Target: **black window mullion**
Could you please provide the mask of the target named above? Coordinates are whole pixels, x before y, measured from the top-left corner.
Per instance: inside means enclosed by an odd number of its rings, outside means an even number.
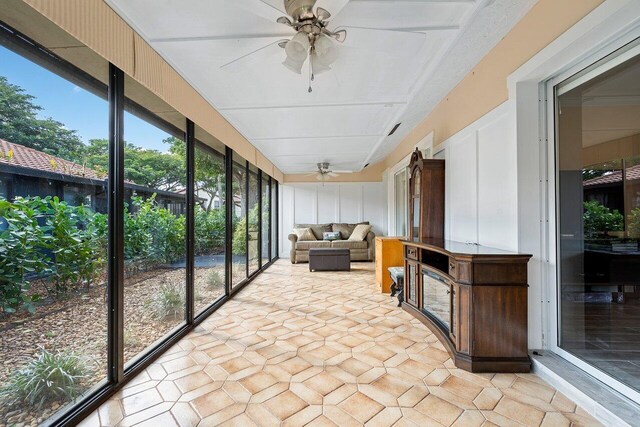
[[[225,208],[226,212],[225,223],[225,291],[226,295],[230,295],[232,282],[233,232],[234,199],[233,194],[233,152],[231,148],[225,146]]]
[[[123,337],[124,321],[124,175],[124,72],[110,63],[109,68],[109,86],[108,90],[109,112],[109,159],[108,196],[108,285],[108,366],[107,379],[114,384],[118,384],[123,379],[124,365],[124,341]]]
[[[257,244],[258,248],[258,270],[262,269],[262,220],[263,222],[262,215],[262,171],[258,170],[257,178],[258,202],[258,240]]]
[[[246,249],[245,254],[246,262],[245,264],[246,276],[248,279],[249,275],[249,196],[250,192],[249,163],[247,160],[245,163],[245,201],[245,235],[246,239],[245,244]]]
[[[187,324],[192,324],[194,320],[195,303],[194,299],[194,222],[195,184],[194,180],[195,172],[195,130],[194,123],[187,118],[186,123],[185,141],[186,153],[187,183],[186,184],[186,200],[187,204],[186,209],[186,284],[186,308],[185,315]]]
[[[270,176],[268,178],[268,204],[269,208],[268,217],[268,251],[267,255],[269,263],[272,259],[272,214],[273,210],[272,199],[272,180]]]
[[[279,183],[274,180],[275,190],[275,208],[274,206],[275,218],[274,222],[275,224],[275,235],[276,243],[275,247],[276,251],[274,257],[279,257],[279,246],[280,242],[279,227]]]

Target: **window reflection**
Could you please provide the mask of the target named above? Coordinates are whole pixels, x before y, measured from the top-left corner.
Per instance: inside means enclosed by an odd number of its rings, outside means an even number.
[[[640,311],[640,158],[634,154],[640,152],[639,107],[629,100],[629,94],[637,92],[640,79],[640,60],[636,57],[578,86],[570,80],[558,87],[558,107],[557,126],[559,178],[560,306],[560,347],[635,389],[640,391],[640,330],[637,325]]]

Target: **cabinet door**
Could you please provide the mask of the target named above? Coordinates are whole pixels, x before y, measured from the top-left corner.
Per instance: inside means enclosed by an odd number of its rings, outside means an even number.
[[[450,299],[451,314],[450,321],[450,337],[457,347],[457,342],[456,338],[457,334],[457,330],[459,321],[457,317],[459,312],[459,309],[457,305],[458,293],[458,286],[455,284],[450,284]]]
[[[406,300],[408,303],[416,308],[420,308],[418,306],[419,297],[418,299],[419,279],[419,265],[415,262],[407,261],[407,267],[405,270],[406,274],[405,283],[406,292],[405,290]]]

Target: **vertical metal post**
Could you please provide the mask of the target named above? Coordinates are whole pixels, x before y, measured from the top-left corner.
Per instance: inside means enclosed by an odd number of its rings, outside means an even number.
[[[233,252],[233,226],[234,206],[233,183],[233,151],[230,147],[225,147],[225,208],[226,212],[225,219],[225,283],[226,295],[230,295],[232,284]]]
[[[194,318],[194,263],[194,232],[195,220],[194,216],[195,190],[195,130],[194,123],[187,118],[186,123],[185,141],[186,153],[187,181],[186,186],[186,265],[186,304],[185,319],[187,324],[193,324]]]
[[[276,246],[275,244],[276,252],[275,257],[279,256],[280,239],[279,218],[279,183],[275,180],[275,194],[276,198],[275,203],[275,232]]]
[[[123,337],[124,325],[124,72],[110,63],[109,68],[109,86],[108,91],[109,113],[109,166],[108,189],[108,273],[107,289],[108,303],[108,367],[107,378],[113,384],[117,384],[123,379],[124,363],[124,341]]]
[[[272,195],[273,191],[272,187],[273,183],[272,182],[272,178],[269,176],[267,181],[268,185],[268,196],[267,194],[269,210],[268,215],[268,262],[271,262],[272,258],[272,246],[273,242],[272,241],[273,237],[272,228],[272,222],[273,218],[272,217],[273,207],[272,202],[273,204]]]
[[[258,185],[258,240],[257,244],[258,248],[258,269],[261,270],[262,268],[262,207],[262,170],[259,169],[257,177]]]
[[[245,257],[246,263],[245,262],[246,272],[246,278],[250,277],[249,276],[249,197],[250,193],[249,162],[245,160],[245,195],[244,193],[245,201],[245,235],[246,241],[245,245],[246,251]]]

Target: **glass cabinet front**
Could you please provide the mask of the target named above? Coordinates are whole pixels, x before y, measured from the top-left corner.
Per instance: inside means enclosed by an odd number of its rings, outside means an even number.
[[[436,273],[425,269],[422,273],[423,279],[423,303],[422,307],[424,312],[436,318],[447,330],[451,330],[450,320],[451,318],[451,285],[445,281],[445,279]]]
[[[417,302],[418,270],[418,264],[411,262],[407,262],[408,277],[406,278],[407,288],[407,302],[417,307],[418,301]]]
[[[412,177],[411,196],[411,226],[411,238],[420,238],[420,191],[421,179],[419,170],[415,170]]]

